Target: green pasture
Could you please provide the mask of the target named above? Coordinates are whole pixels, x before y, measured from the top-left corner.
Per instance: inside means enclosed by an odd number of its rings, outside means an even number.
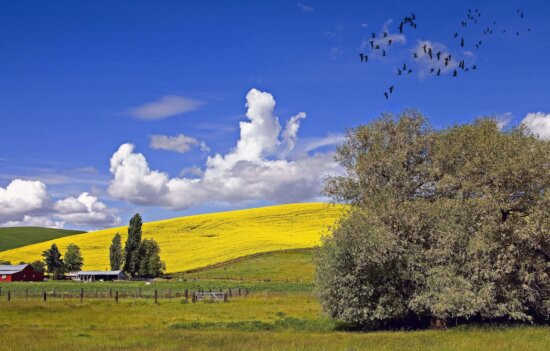
[[[13,299],[9,303],[4,295],[0,300],[0,333],[1,337],[0,350],[221,350],[409,350],[547,350],[550,343],[550,327],[462,327],[445,330],[376,332],[365,333],[342,331],[338,325],[323,315],[319,304],[306,293],[280,293],[258,292],[245,297],[232,298],[226,303],[184,303],[183,299],[161,300],[157,305],[150,299],[121,300],[118,304],[111,300],[90,299],[81,303],[76,299],[54,299],[44,302],[37,299]]]
[[[24,246],[72,235],[83,233],[82,231],[36,227],[8,227],[4,228],[0,228],[0,260],[2,257],[2,251]],[[20,262],[12,262],[12,264],[17,264]]]
[[[176,274],[176,276],[182,276],[189,279],[197,278],[202,279],[246,280],[259,281],[282,281],[305,282],[311,283],[313,279],[313,272],[314,268],[312,258],[313,249],[295,249],[289,250],[277,251],[244,257],[240,259],[218,265],[197,270],[183,274]]]

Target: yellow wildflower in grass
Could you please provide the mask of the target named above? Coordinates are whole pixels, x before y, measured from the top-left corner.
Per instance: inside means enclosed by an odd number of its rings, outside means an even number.
[[[153,222],[143,224],[143,238],[155,238],[161,249],[161,259],[166,262],[167,272],[185,271],[215,264],[257,253],[286,249],[309,248],[319,244],[321,236],[345,211],[345,206],[320,203],[303,203],[191,216]],[[126,240],[127,227],[118,227],[76,235],[69,236],[1,252],[0,257],[15,262],[30,262],[41,259],[41,253],[55,242],[63,254],[70,242],[80,247],[84,260],[84,269],[89,270],[97,269],[101,270],[109,269],[109,247],[116,232],[121,233],[123,244]]]

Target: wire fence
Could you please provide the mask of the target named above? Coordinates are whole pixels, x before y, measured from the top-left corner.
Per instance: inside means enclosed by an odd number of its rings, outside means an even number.
[[[89,289],[81,288],[80,291],[66,291],[62,289],[42,290],[31,289],[19,290],[12,290],[0,287],[0,299],[9,301],[16,300],[42,299],[45,302],[52,300],[71,300],[78,299],[82,302],[89,299],[102,300],[113,300],[117,302],[121,299],[148,299],[152,300],[156,303],[160,300],[182,299],[186,302],[192,303],[204,300],[220,301],[227,302],[229,298],[236,297],[247,297],[251,294],[248,288],[243,288],[211,289],[205,290],[201,289],[195,290],[186,289],[180,290],[174,290],[170,289],[164,290],[144,290],[140,288],[134,289]]]

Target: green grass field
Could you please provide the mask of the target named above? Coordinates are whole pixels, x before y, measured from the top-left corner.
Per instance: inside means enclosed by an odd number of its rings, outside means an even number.
[[[76,299],[50,300],[45,303],[37,299],[14,299],[8,303],[4,296],[0,300],[1,317],[0,322],[1,350],[215,350],[371,350],[547,350],[550,343],[550,327],[508,327],[504,328],[478,327],[459,327],[442,331],[384,332],[361,333],[340,331],[335,323],[322,315],[320,305],[307,293],[257,293],[246,297],[234,298],[226,303],[183,303],[179,300],[162,300],[156,305],[150,300],[123,300],[117,304],[113,301],[89,300],[81,304]]]
[[[180,275],[188,279],[196,278],[201,279],[247,280],[256,281],[293,281],[312,282],[314,269],[312,258],[313,249],[296,249],[294,250],[288,250],[271,252],[245,257],[218,265],[201,269]]]
[[[0,228],[0,251],[7,250],[33,244],[77,234],[84,233],[83,231],[70,230],[35,227],[8,227],[4,228]],[[0,252],[0,258],[2,258],[2,253]],[[17,265],[18,262],[11,262]]]

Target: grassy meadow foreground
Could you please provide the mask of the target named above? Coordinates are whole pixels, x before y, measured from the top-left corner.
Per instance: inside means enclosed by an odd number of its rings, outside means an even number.
[[[271,251],[313,247],[319,243],[321,236],[345,211],[345,206],[320,203],[282,205],[227,212],[190,216],[154,222],[148,222],[143,224],[143,238],[155,238],[161,249],[161,258],[166,262],[167,272],[181,272],[218,264],[246,256]],[[124,243],[127,233],[127,227],[119,227],[104,230],[69,236],[5,251],[0,251],[0,258],[16,262],[30,262],[41,259],[41,253],[55,242],[61,251],[65,251],[68,244],[73,243],[80,247],[84,260],[84,270],[103,269],[109,268],[109,246],[114,235],[119,232]]]
[[[348,330],[325,315],[313,293],[313,279],[312,249],[298,249],[260,254],[191,272],[176,275],[171,280],[80,283],[69,281],[51,281],[40,283],[27,283],[21,282],[0,284],[1,337],[0,350],[213,350],[299,350],[304,351],[339,350],[546,350],[550,340],[550,327],[459,327],[446,330],[396,331],[361,333]],[[183,291],[230,289],[235,293],[239,287],[250,292],[248,296],[232,296],[227,303],[189,302],[184,299]],[[119,302],[115,303],[114,292],[120,292]],[[154,290],[158,292],[158,304],[154,303]],[[85,296],[81,304],[79,294],[82,288]],[[47,293],[47,302],[42,301],[43,292]],[[9,290],[11,301],[6,301]]]
[[[3,296],[0,302],[1,317],[0,324],[1,341],[0,350],[212,350],[449,350],[546,350],[550,342],[550,329],[542,327],[510,327],[504,328],[478,327],[462,327],[439,331],[387,332],[360,333],[340,331],[338,325],[322,315],[320,306],[310,293],[283,293],[257,292],[245,297],[235,297],[224,303],[183,303],[182,299],[162,300],[156,306],[151,299],[122,299],[117,305],[113,300],[90,299],[81,303],[77,299],[51,300],[45,303],[39,299],[14,298],[10,303]]]

